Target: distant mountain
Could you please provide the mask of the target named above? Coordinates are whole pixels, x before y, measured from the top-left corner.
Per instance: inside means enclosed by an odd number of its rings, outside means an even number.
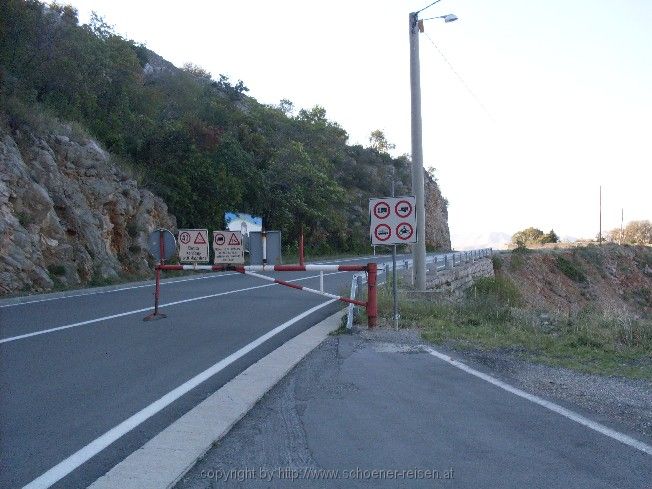
[[[452,232],[451,235],[452,248],[456,250],[465,250],[482,248],[507,249],[507,245],[510,243],[511,235],[503,232],[489,232],[479,233],[467,232],[458,233]]]

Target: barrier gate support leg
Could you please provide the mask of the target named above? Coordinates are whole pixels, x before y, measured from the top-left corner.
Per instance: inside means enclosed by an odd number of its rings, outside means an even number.
[[[158,312],[160,293],[160,282],[161,270],[162,269],[158,268],[164,264],[165,254],[165,247],[163,235],[163,231],[159,230],[159,263],[155,271],[156,282],[155,285],[155,299],[154,312],[147,316],[142,320],[146,321],[150,321],[160,319],[167,317],[166,315]]]
[[[160,288],[160,280],[161,270],[157,267],[156,272],[155,270],[156,278],[154,304],[154,312],[142,319],[145,321],[150,321],[160,319],[167,317],[165,314],[157,312],[159,308]]]
[[[368,327],[371,328],[377,326],[377,318],[378,314],[377,305],[377,263],[369,263],[367,267],[368,275],[368,294],[367,307]]]

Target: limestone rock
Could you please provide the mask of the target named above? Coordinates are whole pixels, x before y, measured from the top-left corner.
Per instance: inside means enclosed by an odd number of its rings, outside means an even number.
[[[424,172],[425,189],[426,237],[426,245],[437,250],[447,251],[451,249],[451,243],[448,222],[447,200],[444,199],[437,183],[427,172]]]
[[[41,134],[25,126],[14,130],[0,124],[0,295],[24,291],[43,291],[58,286],[81,285],[125,275],[144,276],[152,273],[146,250],[146,237],[154,228],[163,227],[176,230],[176,219],[168,213],[165,203],[150,192],[141,188],[118,168],[106,151],[94,140],[73,135],[71,130],[62,124],[57,133]]]

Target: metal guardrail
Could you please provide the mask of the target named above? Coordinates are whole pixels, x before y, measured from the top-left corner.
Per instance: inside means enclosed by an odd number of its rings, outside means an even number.
[[[493,248],[485,248],[483,249],[446,253],[442,255],[432,255],[426,257],[426,267],[428,270],[428,264],[435,264],[435,270],[451,269],[454,267],[466,263],[470,263],[482,258],[491,257],[493,252]],[[350,293],[350,300],[354,300],[357,294],[357,290],[366,282],[366,273],[355,273],[352,278]],[[378,275],[385,274],[385,280],[386,282],[393,262],[378,262]],[[347,313],[347,329],[351,329],[353,323],[354,303],[349,303]],[[397,269],[399,269],[399,262],[405,271],[413,267],[413,259],[404,259],[402,260],[397,260]]]

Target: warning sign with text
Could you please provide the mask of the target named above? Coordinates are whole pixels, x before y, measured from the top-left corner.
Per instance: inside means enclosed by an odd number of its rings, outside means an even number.
[[[191,263],[201,263],[209,261],[209,254],[208,233],[208,229],[180,229],[178,234],[179,250],[179,261],[182,263],[190,262]]]
[[[370,234],[372,245],[387,245],[417,243],[416,222],[416,206],[415,197],[411,196],[402,196],[400,197],[374,198],[369,200]]]
[[[213,240],[214,262],[216,264],[244,264],[244,246],[241,232],[237,231],[213,231]]]

